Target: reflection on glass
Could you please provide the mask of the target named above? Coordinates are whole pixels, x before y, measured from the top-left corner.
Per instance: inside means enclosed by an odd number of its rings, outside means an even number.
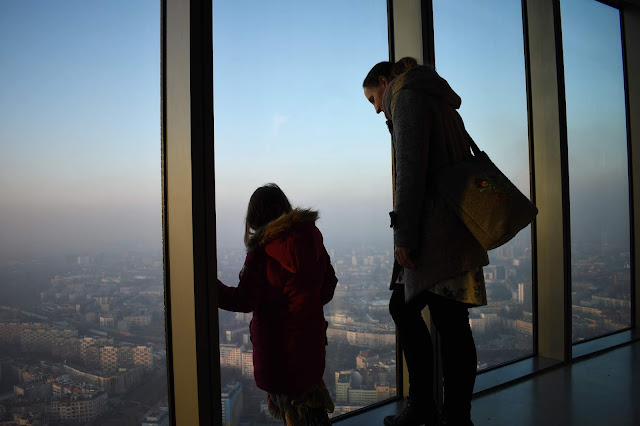
[[[0,9],[0,172],[0,420],[1,424],[145,424],[150,417],[165,425],[168,420],[162,250],[160,158],[160,8],[158,2],[103,1],[95,2],[33,2],[1,2]]]
[[[318,209],[320,214],[319,226],[339,281],[333,301],[325,306],[328,342],[324,380],[336,405],[335,416],[396,395],[395,329],[388,311],[389,292],[388,285],[392,263],[392,235],[388,223],[388,211],[392,209],[391,192],[390,139],[382,116],[375,116],[362,91],[362,81],[372,65],[388,58],[386,1],[348,2],[337,0],[318,2],[285,1],[244,3],[230,0],[214,0],[214,92],[218,259],[218,278],[227,285],[235,285],[246,254],[242,242],[244,219],[249,198],[255,188],[272,181],[280,186],[293,204]],[[269,417],[265,393],[254,384],[249,326],[251,315],[219,311],[223,417],[225,424],[255,421],[281,423]]]
[[[436,69],[462,98],[461,114],[469,132],[481,149],[486,151],[499,168],[526,194],[530,193],[529,154],[527,123],[525,69],[524,65],[522,15],[520,3],[494,0],[487,2],[433,0]],[[531,230],[528,226],[507,244],[489,252],[490,264],[484,268],[488,306],[470,309],[470,321],[478,353],[478,368],[482,369],[533,354],[533,320],[532,297]]]
[[[594,1],[561,1],[566,97],[569,163],[571,219],[572,341],[577,342],[626,328],[631,325],[631,312],[629,194],[626,123],[620,21],[618,10]]]

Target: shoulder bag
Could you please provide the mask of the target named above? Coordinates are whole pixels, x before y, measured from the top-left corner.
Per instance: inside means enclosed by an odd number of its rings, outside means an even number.
[[[504,244],[510,240],[522,229],[533,221],[538,212],[536,206],[498,169],[485,152],[480,150],[472,138],[468,135],[473,157],[443,169],[436,174],[435,182],[438,192],[445,200],[485,250],[490,250]]]

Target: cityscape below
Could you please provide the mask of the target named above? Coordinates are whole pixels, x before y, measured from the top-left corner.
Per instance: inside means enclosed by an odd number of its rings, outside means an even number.
[[[162,254],[158,251],[109,251],[13,260],[0,268],[0,424],[58,425],[63,424],[156,426],[169,424],[168,412]],[[333,300],[325,306],[328,344],[324,380],[335,404],[334,417],[398,395],[396,339],[395,329],[388,311],[388,285],[392,264],[392,250],[388,247],[361,246],[349,248],[327,247],[339,280]],[[490,252],[491,263],[484,270],[489,306],[470,309],[470,322],[478,350],[478,371],[533,354],[534,310],[532,282],[531,247],[526,231],[506,245]],[[572,248],[573,340],[577,342],[630,327],[630,251],[607,245],[580,244]],[[249,330],[250,314],[219,311],[223,425],[257,425],[282,423],[268,415],[265,392],[257,388],[253,377],[253,354]],[[218,247],[218,278],[229,285],[236,285],[245,254],[243,249]]]

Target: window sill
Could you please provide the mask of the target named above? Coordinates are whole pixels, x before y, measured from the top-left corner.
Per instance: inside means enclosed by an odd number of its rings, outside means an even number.
[[[362,409],[356,412],[343,415],[332,421],[333,424],[342,426],[382,425],[384,417],[391,415],[396,415],[402,411],[404,404],[402,399],[398,398],[398,399],[388,401],[377,406]]]
[[[474,389],[474,397],[512,384],[532,376],[540,372],[555,367],[563,362],[554,359],[542,357],[533,357],[532,357],[501,367],[488,371],[479,373],[476,378]]]
[[[532,357],[506,366],[478,374],[474,389],[474,397],[518,382],[544,371],[563,364],[563,362],[555,359],[540,357]],[[594,339],[583,343],[574,344],[572,348],[572,361],[574,361],[611,350],[640,339],[640,333],[636,330],[628,330]]]
[[[575,343],[572,348],[572,359],[575,360],[587,357],[611,350],[634,341],[640,340],[640,332],[637,330],[631,329],[583,342]]]
[[[532,357],[511,364],[478,374],[474,390],[474,397],[478,396],[525,379],[544,370],[551,368],[562,363],[560,361],[539,357]],[[374,407],[368,408],[336,418],[333,423],[340,426],[356,426],[376,424],[381,424],[382,419],[386,416],[391,415],[396,415],[403,410],[403,399],[398,399],[386,402]]]
[[[474,398],[527,379],[542,372],[563,364],[563,362],[553,359],[541,357],[531,357],[511,364],[478,374],[474,389]],[[335,419],[333,423],[340,426],[355,426],[379,424],[385,416],[398,414],[403,409],[403,399],[398,399],[382,402],[378,405],[341,416]],[[599,338],[586,342],[573,345],[572,351],[573,361],[608,351],[640,339],[640,332],[635,330],[628,330]]]

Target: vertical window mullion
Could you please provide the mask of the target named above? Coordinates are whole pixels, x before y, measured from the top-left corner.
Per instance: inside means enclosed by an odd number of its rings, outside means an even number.
[[[167,349],[171,379],[172,422],[176,424],[221,424],[219,413],[220,398],[217,313],[214,288],[216,267],[215,246],[215,218],[213,168],[213,105],[211,81],[212,69],[212,22],[211,5],[195,1],[163,0],[163,84],[163,156],[164,246],[165,250],[168,330],[172,332]]]
[[[570,352],[570,249],[568,206],[568,176],[566,122],[559,3],[555,1],[524,1],[523,6],[526,17],[527,62],[529,66],[530,84],[529,90],[531,143],[533,147],[533,173],[536,178],[534,198],[539,209],[535,227],[537,292],[537,339],[538,355],[562,361],[568,360]]]
[[[621,10],[622,45],[623,49],[623,64],[625,83],[625,88],[629,166],[630,168],[631,218],[632,270],[631,280],[632,314],[632,327],[640,328],[640,291],[636,272],[640,264],[640,237],[638,233],[640,229],[637,225],[640,221],[640,173],[636,172],[640,169],[640,80],[636,76],[640,75],[640,50],[634,42],[640,38],[640,6],[627,4]]]

